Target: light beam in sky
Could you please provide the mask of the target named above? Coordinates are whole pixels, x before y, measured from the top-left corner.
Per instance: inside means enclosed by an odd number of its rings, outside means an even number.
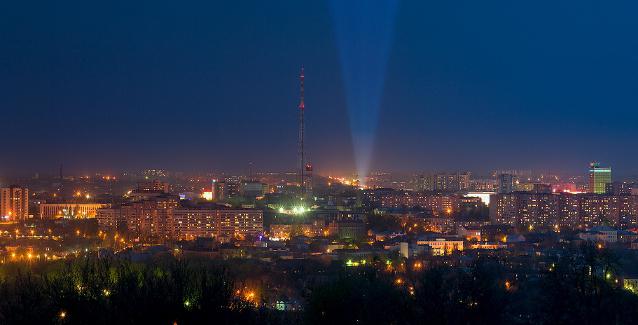
[[[369,174],[385,77],[388,58],[394,34],[394,24],[399,0],[331,0],[331,7],[335,34],[340,57],[341,68],[344,82],[357,172],[361,182],[365,182],[365,177]]]

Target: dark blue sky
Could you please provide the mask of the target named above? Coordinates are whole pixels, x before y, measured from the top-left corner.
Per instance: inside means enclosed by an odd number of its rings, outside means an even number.
[[[182,170],[246,171],[249,160],[260,170],[291,170],[296,166],[297,74],[302,63],[306,67],[307,148],[319,174],[355,170],[344,76],[332,13],[330,1],[153,1],[6,1],[0,4],[0,128],[3,134],[0,172],[54,172],[61,162],[70,170],[93,171],[154,167]],[[617,174],[637,174],[638,112],[638,4],[634,1],[426,1],[400,1],[389,51],[371,167],[401,171],[466,169],[482,172],[498,168],[518,168],[581,172],[592,159],[611,165]]]

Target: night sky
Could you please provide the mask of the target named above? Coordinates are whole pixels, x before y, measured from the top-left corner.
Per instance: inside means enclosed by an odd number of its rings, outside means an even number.
[[[306,68],[307,153],[319,174],[354,172],[355,168],[351,115],[348,97],[353,92],[342,50],[350,43],[340,37],[351,34],[330,1],[5,1],[0,4],[0,127],[2,134],[0,173],[54,173],[62,162],[70,172],[158,168],[185,170],[245,172],[251,160],[256,170],[293,170],[296,165],[298,75],[301,64]],[[386,69],[370,68],[371,77],[382,77],[378,112],[370,168],[399,171],[468,169],[479,173],[495,169],[538,169],[562,172],[584,173],[588,162],[595,159],[613,167],[616,175],[638,174],[638,26],[636,1],[511,1],[399,1],[388,45]],[[359,15],[378,15],[378,8],[359,11]]]

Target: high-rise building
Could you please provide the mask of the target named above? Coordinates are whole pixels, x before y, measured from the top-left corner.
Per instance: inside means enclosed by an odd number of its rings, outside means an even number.
[[[612,183],[611,172],[611,167],[601,167],[598,162],[591,162],[589,170],[589,183],[588,192],[596,194],[605,194],[607,189],[607,184]]]
[[[502,174],[498,174],[497,177],[497,192],[500,193],[509,193],[513,192],[515,188],[514,188],[516,177],[514,174],[504,173]]]
[[[227,179],[225,180],[218,181],[214,183],[215,189],[214,188],[215,195],[212,199],[222,201],[238,196],[240,191],[240,183],[234,180]]]
[[[425,175],[419,175],[416,180],[416,189],[422,191],[434,191],[449,192],[464,191],[470,189],[470,177],[472,175],[468,172],[458,172],[454,173],[441,173]]]
[[[0,188],[0,216],[3,221],[19,221],[27,219],[29,216],[28,208],[29,204],[29,198],[28,189],[17,186],[10,186],[9,188]]]

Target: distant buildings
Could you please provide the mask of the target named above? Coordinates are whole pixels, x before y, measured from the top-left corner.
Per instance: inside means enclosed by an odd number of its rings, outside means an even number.
[[[14,185],[7,188],[0,188],[0,216],[3,221],[21,221],[29,218],[29,213],[28,209],[29,205],[29,193],[28,189]]]
[[[510,193],[514,191],[515,189],[514,185],[515,185],[516,176],[513,174],[504,173],[502,174],[498,174],[497,177],[497,192],[500,193]]]
[[[165,182],[161,182],[160,180],[151,180],[153,181],[143,182],[139,182],[137,186],[137,191],[139,192],[143,192],[150,193],[148,192],[163,193],[168,193],[170,188],[170,187],[169,183]]]
[[[514,193],[494,194],[490,199],[490,217],[493,223],[537,227],[565,227],[574,229],[591,227],[606,224],[620,226],[622,221],[628,224],[638,224],[638,196],[630,195],[615,195],[552,193],[538,192],[512,192]]]
[[[383,208],[395,209],[404,208],[412,208],[417,207],[432,211],[434,215],[445,214],[450,215],[455,209],[456,201],[460,198],[456,195],[452,194],[435,194],[423,192],[395,191],[382,194],[379,199],[380,207]]]
[[[97,213],[98,224],[101,229],[126,231],[144,242],[161,242],[167,240],[190,240],[202,237],[215,238],[221,241],[225,241],[234,238],[255,237],[263,232],[263,214],[262,210],[242,209],[231,209],[218,206],[188,207],[181,207],[178,198],[172,195],[164,195],[162,196],[124,204],[119,207],[107,209],[99,209]]]
[[[249,198],[263,197],[267,190],[267,184],[257,181],[253,181],[247,180],[242,182],[241,181],[240,192],[241,196]]]
[[[416,180],[416,189],[420,191],[431,191],[452,192],[468,190],[470,187],[470,178],[471,174],[468,172],[458,172],[454,173],[441,173],[425,175],[419,175]]]
[[[146,181],[137,183],[137,188],[132,191],[127,195],[134,200],[139,200],[148,199],[148,198],[162,195],[168,193],[170,189],[169,183],[158,181],[160,180],[154,180],[150,181]]]
[[[240,183],[237,181],[228,179],[226,180],[217,181],[213,183],[214,189],[213,191],[214,195],[213,199],[217,201],[222,201],[238,196],[240,192]]]
[[[611,173],[611,167],[601,167],[598,162],[591,162],[589,170],[589,182],[588,191],[589,193],[602,194],[606,193],[607,189],[607,184],[610,184],[612,182]]]
[[[407,191],[399,191],[377,190],[378,194],[368,193],[365,198],[377,206],[382,209],[399,210],[416,208],[430,212],[432,216],[450,217],[456,212],[468,209],[474,209],[483,205],[481,197],[477,196],[465,196],[458,194],[453,194]]]

